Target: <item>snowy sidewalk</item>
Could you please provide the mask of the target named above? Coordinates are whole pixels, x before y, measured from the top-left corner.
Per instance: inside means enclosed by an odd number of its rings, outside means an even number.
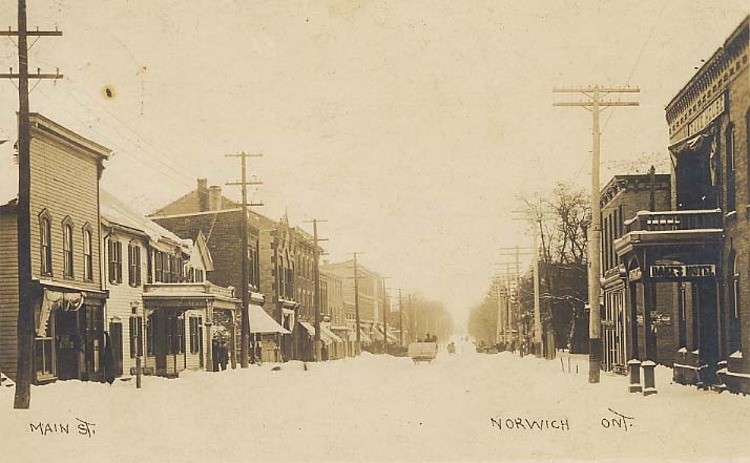
[[[57,462],[91,460],[126,462],[259,461],[562,461],[599,459],[641,461],[750,461],[750,448],[747,440],[750,417],[750,398],[702,391],[670,383],[671,370],[657,368],[657,396],[628,395],[625,377],[604,375],[598,385],[587,384],[586,361],[579,361],[579,373],[562,371],[560,360],[547,361],[528,356],[474,354],[467,349],[463,356],[442,354],[431,364],[414,365],[410,359],[365,354],[358,358],[308,365],[307,371],[299,361],[281,365],[281,371],[271,371],[272,365],[212,374],[192,371],[175,380],[147,377],[142,390],[136,390],[132,381],[108,385],[67,381],[32,389],[32,410],[24,412],[12,411],[13,388],[0,387],[0,446],[4,455],[13,454],[11,461],[39,461],[52,455]],[[69,433],[58,430],[43,432],[45,424],[69,424]]]

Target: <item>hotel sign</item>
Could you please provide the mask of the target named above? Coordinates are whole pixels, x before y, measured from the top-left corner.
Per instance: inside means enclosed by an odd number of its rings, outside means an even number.
[[[715,277],[716,273],[716,269],[714,264],[692,264],[688,265],[654,265],[650,266],[649,276],[653,279],[689,279]]]
[[[695,134],[708,126],[708,124],[722,114],[725,110],[726,103],[725,105],[726,95],[723,93],[699,113],[688,125],[688,136]]]

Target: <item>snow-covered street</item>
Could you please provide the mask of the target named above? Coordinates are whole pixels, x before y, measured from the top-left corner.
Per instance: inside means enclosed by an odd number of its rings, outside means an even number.
[[[40,461],[50,455],[58,461],[134,461],[485,461],[613,459],[617,460],[750,461],[747,424],[750,420],[750,398],[702,391],[670,383],[670,369],[657,368],[657,396],[628,395],[625,377],[604,375],[599,385],[588,385],[585,358],[575,357],[563,360],[546,361],[526,356],[476,354],[465,344],[455,356],[443,353],[431,364],[414,365],[409,359],[364,354],[358,358],[318,364],[287,363],[274,372],[271,364],[219,373],[189,372],[174,380],[146,376],[141,390],[136,390],[134,381],[104,384],[69,381],[33,388],[31,411],[12,411],[13,387],[0,387],[0,445],[4,461]]]

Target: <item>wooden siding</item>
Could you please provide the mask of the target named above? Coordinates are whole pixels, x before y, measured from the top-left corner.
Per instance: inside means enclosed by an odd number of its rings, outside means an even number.
[[[75,151],[72,146],[63,145],[46,137],[35,135],[31,141],[31,184],[30,203],[31,225],[31,252],[32,274],[34,278],[48,279],[93,290],[101,289],[101,276],[98,264],[100,256],[99,187],[98,164],[89,154]],[[51,216],[52,276],[41,275],[40,226],[39,215],[46,209]],[[69,216],[73,223],[74,278],[63,277],[63,230],[62,221]],[[83,252],[83,228],[86,224],[90,225],[92,234],[93,281],[84,281],[83,276],[84,263]]]
[[[134,302],[138,304],[137,314],[143,316],[143,285],[146,281],[147,275],[147,258],[148,248],[146,240],[138,236],[115,232],[111,232],[106,226],[103,230],[104,235],[111,233],[108,238],[112,240],[119,240],[122,244],[122,283],[110,283],[105,272],[104,280],[109,293],[105,314],[108,326],[115,317],[119,317],[122,324],[123,344],[123,375],[128,376],[131,368],[135,368],[135,358],[130,358],[130,328],[131,306]],[[129,262],[128,257],[128,245],[131,241],[141,246],[141,285],[134,287],[129,284],[128,275]],[[107,269],[108,256],[107,245],[102,248],[103,268]],[[143,352],[145,352],[145,327],[146,321],[144,316],[143,323]]]
[[[17,357],[17,332],[18,300],[18,290],[17,225],[15,214],[2,213],[0,217],[0,371],[12,378],[15,378]]]

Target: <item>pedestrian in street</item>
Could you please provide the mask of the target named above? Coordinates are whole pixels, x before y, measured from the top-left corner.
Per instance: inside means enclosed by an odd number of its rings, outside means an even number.
[[[214,338],[212,341],[212,359],[213,367],[212,371],[219,371],[220,351],[220,346],[218,338]]]
[[[227,369],[228,359],[228,349],[226,345],[226,341],[222,340],[220,343],[219,352],[219,361],[221,370],[223,371]]]
[[[255,353],[256,359],[258,364],[262,364],[262,343],[259,339],[256,343],[255,350],[256,348],[256,355]]]
[[[115,364],[112,349],[111,343],[110,336],[108,332],[104,332],[104,377],[105,381],[111,385],[114,382],[116,373],[115,370]]]
[[[329,360],[329,354],[327,346],[324,343],[321,350],[321,352],[322,360],[325,361]]]

